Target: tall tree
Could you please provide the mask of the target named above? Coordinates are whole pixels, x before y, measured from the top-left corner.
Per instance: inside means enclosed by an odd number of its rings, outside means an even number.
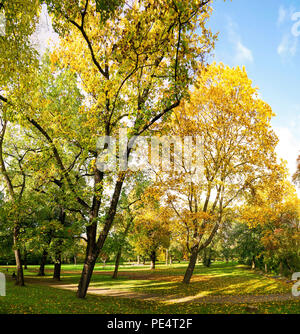
[[[38,17],[38,1],[24,0],[20,1],[14,0],[9,1],[1,1],[0,5],[5,17],[5,35],[0,37],[0,97],[1,119],[0,152],[0,161],[1,173],[6,183],[7,189],[7,193],[13,203],[18,207],[22,200],[26,183],[26,174],[23,168],[23,163],[28,150],[18,152],[14,152],[14,159],[19,169],[19,175],[24,180],[15,184],[16,178],[8,169],[8,162],[4,152],[5,138],[9,122],[14,120],[17,112],[20,108],[19,101],[12,107],[16,92],[26,91],[26,87],[29,85],[31,73],[30,68],[37,66],[37,58],[34,50],[31,45],[30,36],[34,32]],[[13,235],[14,237],[15,256],[17,265],[17,285],[24,285],[24,280],[21,262],[20,250],[18,246],[18,242],[20,225],[20,218],[16,212]],[[25,95],[22,100],[26,100]],[[16,211],[21,210],[16,208]]]
[[[270,125],[270,120],[273,114],[271,108],[264,102],[258,98],[257,93],[246,73],[245,69],[224,67],[223,63],[219,65],[211,64],[199,80],[191,96],[191,101],[178,108],[168,126],[165,130],[183,142],[185,137],[189,137],[199,150],[193,154],[193,143],[190,147],[191,159],[175,159],[176,153],[174,148],[174,164],[178,164],[177,171],[172,170],[160,177],[159,187],[166,189],[167,203],[176,216],[178,224],[186,238],[186,245],[190,252],[190,260],[184,279],[184,283],[189,283],[194,269],[199,251],[209,246],[226,217],[233,214],[236,203],[243,203],[247,195],[261,185],[262,180],[281,178],[285,171],[276,162],[275,148],[278,140]],[[202,142],[196,146],[197,137],[202,138]]]
[[[20,240],[20,229],[22,228],[22,224],[27,214],[30,214],[29,195],[31,187],[30,177],[27,172],[29,168],[27,168],[30,158],[33,152],[38,149],[34,147],[30,141],[27,141],[23,131],[17,128],[13,123],[9,122],[6,115],[5,107],[2,109],[3,113],[0,117],[0,122],[1,126],[0,131],[0,168],[2,180],[4,181],[6,192],[7,203],[6,207],[8,211],[7,216],[8,221],[12,223],[13,237],[13,243],[17,269],[17,276],[16,285],[24,285],[24,281],[21,257]]]
[[[49,10],[54,16],[55,27],[62,37],[58,48],[51,57],[54,67],[59,66],[60,70],[70,69],[77,77],[86,96],[85,104],[76,115],[51,107],[51,102],[36,94],[32,94],[34,100],[26,117],[46,141],[52,150],[56,168],[60,170],[64,183],[79,206],[83,216],[88,217],[86,231],[87,241],[86,258],[78,288],[77,297],[85,298],[95,263],[113,223],[126,173],[121,169],[113,175],[97,167],[96,161],[104,149],[95,150],[98,136],[115,136],[122,124],[129,127],[129,139],[143,134],[154,124],[172,111],[188,93],[187,88],[193,81],[198,68],[199,61],[203,61],[213,46],[214,36],[205,28],[205,24],[211,13],[210,1],[191,0],[187,1],[140,1],[120,2],[120,6],[115,6],[108,19],[104,21],[101,12],[97,12],[95,1],[46,1]],[[80,167],[69,161],[61,147],[67,146],[82,159]],[[84,179],[86,187],[82,192],[77,190],[77,182]],[[103,222],[102,232],[96,236],[99,219]],[[112,197],[107,197],[107,189],[111,189]],[[131,151],[129,147],[125,152],[125,156],[129,156]],[[35,103],[39,97],[40,107]],[[52,112],[49,119],[49,107]]]

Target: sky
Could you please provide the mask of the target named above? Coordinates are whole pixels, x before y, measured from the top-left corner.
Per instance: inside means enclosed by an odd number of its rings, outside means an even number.
[[[296,159],[300,152],[300,1],[286,0],[226,0],[214,0],[213,6],[214,10],[208,25],[214,33],[219,32],[218,40],[214,52],[214,60],[232,66],[240,66],[245,65],[249,78],[253,81],[253,85],[259,87],[260,97],[271,106],[276,116],[272,121],[272,125],[280,140],[277,150],[278,156],[287,161],[290,174],[294,173],[296,169]]]

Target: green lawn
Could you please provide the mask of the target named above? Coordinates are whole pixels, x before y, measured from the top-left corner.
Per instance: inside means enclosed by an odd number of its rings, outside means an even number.
[[[7,281],[7,297],[0,297],[0,313],[16,313],[67,314],[71,313],[85,314],[89,313],[106,314],[207,314],[221,313],[226,314],[249,313],[245,304],[234,305],[230,304],[221,304],[180,303],[172,304],[163,302],[164,296],[187,296],[224,295],[255,295],[291,292],[291,284],[265,277],[249,270],[245,267],[234,264],[214,263],[211,268],[205,268],[199,265],[196,269],[192,283],[187,287],[180,282],[187,264],[172,265],[172,267],[160,265],[154,273],[145,267],[125,266],[120,269],[121,276],[116,280],[112,280],[110,275],[95,273],[90,286],[105,289],[114,289],[147,293],[154,295],[161,296],[161,302],[88,295],[85,300],[77,299],[74,292],[40,285],[38,281],[28,284],[24,287],[16,287],[11,281]],[[255,304],[258,313],[276,313],[281,314],[300,313],[300,299],[294,301],[278,302]],[[64,265],[62,278],[65,283],[77,283],[79,278],[81,265]],[[24,272],[27,278],[35,279],[37,266],[31,266]],[[96,272],[112,270],[112,267],[99,265],[95,267]],[[42,280],[52,282],[51,273]],[[0,271],[5,272],[7,267],[0,267]],[[9,274],[13,271],[13,267],[9,267]],[[47,269],[53,269],[50,265]]]
[[[188,296],[229,295],[257,295],[266,294],[287,293],[291,291],[291,285],[279,280],[265,277],[251,270],[244,266],[233,263],[214,263],[211,268],[207,268],[201,265],[197,265],[190,285],[186,286],[181,283],[187,264],[183,263],[170,266],[162,265],[158,265],[155,271],[148,270],[148,267],[124,266],[120,270],[120,274],[118,280],[112,280],[110,275],[105,275],[100,273],[113,270],[113,266],[106,266],[104,269],[102,265],[95,266],[95,272],[92,278],[91,287],[118,289],[123,289],[127,291],[133,291],[165,296],[175,295],[178,296]],[[63,265],[63,278],[66,283],[77,283],[80,275],[81,265]],[[37,267],[30,266],[29,270],[25,271],[25,275],[36,276]],[[47,280],[51,280],[51,273],[49,271]],[[48,266],[47,269],[52,270],[52,266]]]

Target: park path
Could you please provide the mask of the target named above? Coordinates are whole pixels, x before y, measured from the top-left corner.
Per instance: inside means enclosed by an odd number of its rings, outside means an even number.
[[[160,296],[153,294],[149,294],[119,289],[107,289],[91,287],[88,290],[88,294],[92,295],[122,298],[135,299],[141,300],[161,302],[169,304],[180,303],[192,303],[215,304],[251,304],[269,302],[274,302],[298,300],[299,302],[299,298],[293,297],[291,293],[263,295],[227,295],[205,296]],[[44,285],[50,287],[73,291],[77,291],[77,284],[71,284],[60,281],[61,282],[55,282],[37,278],[26,278],[26,283],[33,284]]]

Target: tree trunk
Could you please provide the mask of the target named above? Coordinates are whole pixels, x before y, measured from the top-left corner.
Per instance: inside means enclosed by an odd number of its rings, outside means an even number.
[[[77,263],[77,258],[75,254],[73,258],[74,262],[74,265],[78,264]]]
[[[156,252],[154,251],[152,251],[150,255],[151,262],[150,269],[153,270],[155,269],[156,256]]]
[[[268,273],[268,266],[265,262],[265,273]]]
[[[118,271],[121,257],[122,251],[122,247],[120,247],[116,256],[115,267],[114,272],[112,277],[113,279],[117,279],[118,275]]]
[[[23,261],[24,265],[24,269],[28,269],[27,264],[27,253],[26,249],[24,249],[24,253],[23,256],[24,260]]]
[[[55,250],[55,260],[53,278],[55,280],[60,281],[61,277],[61,273],[62,253],[62,249],[63,241],[62,239],[58,239]],[[63,207],[60,208],[59,220],[62,226],[64,226],[66,221],[66,213]]]
[[[94,268],[95,264],[113,223],[123,184],[126,174],[125,172],[121,172],[115,186],[115,189],[111,200],[110,205],[102,231],[99,236],[96,242],[97,228],[97,223],[95,223],[95,220],[98,216],[99,209],[101,204],[101,200],[94,198],[93,208],[89,218],[91,225],[87,226],[87,240],[86,255],[82,272],[78,287],[77,294],[77,298],[85,298],[91,278]],[[100,183],[102,179],[96,172],[95,179],[96,183]]]
[[[255,257],[254,255],[252,258],[252,262],[251,269],[254,270],[256,268]]]
[[[48,252],[45,250],[44,250],[42,255],[39,269],[38,276],[45,276],[45,265],[47,260]]]
[[[196,247],[193,247],[190,257],[189,264],[187,269],[185,273],[185,275],[183,281],[184,284],[189,284],[195,267],[198,255],[198,246],[194,246]]]
[[[22,265],[21,260],[21,253],[19,249],[14,250],[16,262],[17,271],[17,275],[16,282],[15,284],[19,286],[23,286],[25,285],[24,281],[24,277]]]
[[[137,259],[137,264],[140,265],[140,256],[138,254]]]
[[[168,249],[166,249],[165,256],[166,265],[168,265],[168,257],[169,257],[168,253]]]
[[[128,233],[130,229],[132,223],[132,219],[129,219],[129,220],[126,226],[123,237],[120,244],[118,252],[116,257],[115,268],[114,273],[112,277],[114,279],[116,279],[118,275],[118,271],[121,258],[122,250],[124,244]],[[138,263],[139,261],[139,255],[138,257]]]
[[[24,280],[24,275],[22,265],[20,248],[19,250],[18,245],[19,229],[16,225],[14,228],[14,233],[13,238],[15,250],[14,251],[16,263],[17,275],[16,282],[15,284],[19,286],[23,286],[25,285]]]
[[[80,298],[85,298],[88,288],[91,278],[96,261],[97,257],[91,254],[91,255],[86,256],[81,276],[78,287],[77,293],[77,297]]]
[[[211,249],[209,248],[207,249],[206,247],[204,250],[204,257],[203,261],[204,267],[205,265],[208,269],[211,265]]]
[[[53,279],[59,281],[60,281],[61,271],[61,251],[59,250],[55,255],[55,261],[54,268]]]
[[[283,276],[283,265],[282,260],[279,265],[279,272],[280,276]]]

